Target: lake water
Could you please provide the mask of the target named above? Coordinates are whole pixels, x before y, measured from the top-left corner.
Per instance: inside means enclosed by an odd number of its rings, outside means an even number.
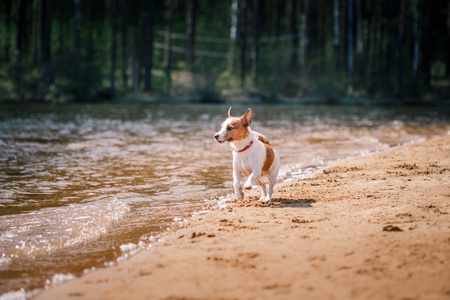
[[[153,237],[173,224],[217,203],[214,199],[232,193],[231,152],[229,147],[215,142],[213,136],[226,116],[228,106],[189,105],[172,106],[168,105],[0,105],[0,295],[21,289],[28,291],[68,278],[81,275],[85,270],[111,265],[142,248],[147,248],[157,240]],[[281,106],[268,106],[258,105],[253,107],[255,114],[252,129],[265,134],[280,154],[282,164],[280,180],[287,181],[304,176],[334,160],[365,155],[401,144],[416,142],[448,134],[450,130],[449,108],[388,108]],[[247,106],[234,106],[234,115],[245,113]]]

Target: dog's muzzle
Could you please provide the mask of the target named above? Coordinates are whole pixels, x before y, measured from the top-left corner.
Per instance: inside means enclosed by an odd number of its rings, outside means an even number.
[[[223,143],[226,141],[223,141],[219,140],[220,136],[221,135],[218,134],[214,135],[214,137],[218,143]]]

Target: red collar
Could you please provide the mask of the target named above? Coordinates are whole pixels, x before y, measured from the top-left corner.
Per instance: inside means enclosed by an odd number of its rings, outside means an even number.
[[[242,149],[241,150],[237,150],[234,148],[233,147],[233,151],[238,152],[238,153],[243,152],[250,148],[252,146],[253,142],[253,140],[251,140],[249,144]]]

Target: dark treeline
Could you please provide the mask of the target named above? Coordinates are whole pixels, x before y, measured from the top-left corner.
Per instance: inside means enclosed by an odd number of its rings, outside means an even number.
[[[250,99],[266,100],[320,98],[332,102],[351,96],[373,99],[387,98],[406,99],[444,99],[448,96],[450,77],[450,0],[244,0],[169,0],[161,1],[139,0],[135,1],[117,0],[1,0],[0,8],[0,98],[9,100],[42,101],[90,101],[115,97],[178,97],[188,99],[215,100],[234,95],[250,95]]]

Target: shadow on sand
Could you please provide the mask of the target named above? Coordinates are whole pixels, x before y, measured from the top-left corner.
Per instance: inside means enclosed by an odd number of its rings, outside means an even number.
[[[289,199],[281,197],[282,198],[273,198],[271,203],[266,203],[265,205],[269,207],[276,207],[274,208],[281,207],[296,207],[311,208],[313,203],[316,203],[316,200],[312,199]]]
[[[235,206],[240,207],[270,207],[274,208],[291,207],[296,207],[311,208],[313,203],[316,203],[316,200],[312,199],[296,199],[280,197],[273,198],[271,203],[267,203],[259,201],[260,198],[252,197],[241,201],[234,201],[230,202]]]

